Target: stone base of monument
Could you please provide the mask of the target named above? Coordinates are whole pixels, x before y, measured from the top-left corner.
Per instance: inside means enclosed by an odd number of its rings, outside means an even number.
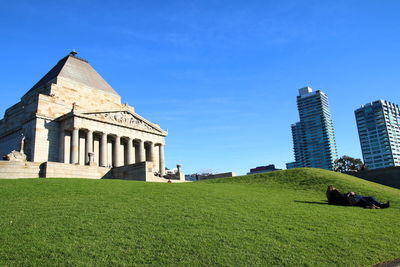
[[[114,179],[133,180],[151,182],[168,182],[168,178],[160,177],[155,175],[156,171],[155,167],[153,162],[142,162],[134,164],[118,167],[112,168],[112,175]],[[184,175],[182,172],[182,177],[176,177],[177,179],[173,182],[185,182]],[[183,180],[181,179],[183,176]]]
[[[95,165],[84,165],[68,164],[56,162],[44,162],[0,161],[0,179],[36,178],[75,178],[98,179],[115,179],[132,180],[152,182],[167,182],[168,179],[155,176],[154,162],[144,162],[113,168],[99,167]],[[175,182],[185,182],[182,171],[180,176],[172,180]]]
[[[6,179],[29,178],[40,178],[41,166],[42,163],[33,162],[11,161],[0,161],[0,179]]]
[[[83,165],[68,164],[55,162],[45,162],[42,166],[42,172],[41,177],[46,178],[79,178],[94,179],[98,179],[113,178],[111,172],[109,168],[95,166]]]
[[[116,167],[112,168],[112,174],[113,178],[117,179],[130,180],[144,181],[151,180],[154,176],[154,164],[151,162],[142,162],[134,164],[118,167]]]

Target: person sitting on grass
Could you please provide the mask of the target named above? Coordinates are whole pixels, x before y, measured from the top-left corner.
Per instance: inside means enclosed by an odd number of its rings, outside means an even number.
[[[371,196],[366,197],[366,196],[357,195],[355,192],[349,192],[345,194],[341,193],[338,189],[331,185],[329,185],[326,192],[327,197],[329,205],[330,204],[348,206],[358,206],[373,209],[388,208],[390,205],[389,201],[386,203],[381,203],[375,198]]]

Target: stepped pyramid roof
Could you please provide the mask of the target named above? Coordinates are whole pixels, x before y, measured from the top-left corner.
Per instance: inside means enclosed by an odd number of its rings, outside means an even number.
[[[87,60],[77,57],[75,51],[72,51],[70,54],[63,58],[44,76],[29,90],[27,94],[49,83],[55,83],[59,77],[77,82],[96,89],[110,93],[118,94],[101,76],[89,63]]]

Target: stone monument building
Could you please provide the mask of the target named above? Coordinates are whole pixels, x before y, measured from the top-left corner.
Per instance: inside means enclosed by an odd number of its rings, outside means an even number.
[[[68,177],[68,173],[89,178],[101,178],[106,175],[120,178],[146,180],[155,179],[154,173],[165,174],[164,144],[167,132],[158,125],[147,120],[137,114],[132,106],[121,103],[121,97],[92,67],[87,60],[78,57],[74,51],[61,60],[23,96],[19,102],[6,110],[4,117],[0,122],[0,156],[6,155],[12,151],[18,150],[23,139],[27,163],[37,163],[41,166],[39,172],[46,177],[51,177],[55,176]],[[130,174],[142,178],[126,177]]]

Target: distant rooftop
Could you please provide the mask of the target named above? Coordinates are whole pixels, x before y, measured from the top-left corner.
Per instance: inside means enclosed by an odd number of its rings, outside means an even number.
[[[299,92],[300,96],[311,93],[312,92],[313,92],[312,88],[308,86],[305,87],[301,88],[300,87]]]
[[[297,97],[303,98],[318,94],[321,94],[326,96],[326,94],[320,90],[314,91],[313,90],[311,87],[307,86],[306,87],[300,88],[299,91],[299,96]]]
[[[369,103],[363,105],[362,104],[360,108],[356,109],[356,111],[360,110],[364,108],[376,105],[384,105],[391,106],[399,108],[400,107],[396,104],[392,102],[385,100],[380,99],[380,100],[373,101]]]

